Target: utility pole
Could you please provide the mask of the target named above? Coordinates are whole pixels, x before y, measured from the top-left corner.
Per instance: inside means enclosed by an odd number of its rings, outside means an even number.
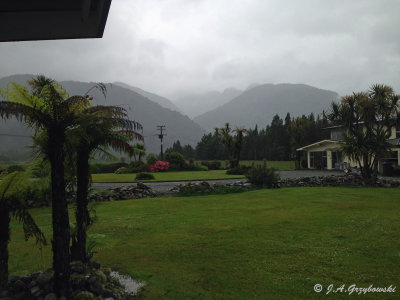
[[[156,129],[160,131],[160,134],[158,136],[161,142],[161,149],[160,160],[163,161],[163,137],[167,134],[163,134],[163,130],[165,130],[166,125],[158,125]]]

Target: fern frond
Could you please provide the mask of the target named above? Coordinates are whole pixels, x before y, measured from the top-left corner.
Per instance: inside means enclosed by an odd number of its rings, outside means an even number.
[[[48,116],[47,116],[39,110],[27,105],[21,103],[8,101],[0,101],[0,115],[3,119],[7,119],[11,117],[16,117],[20,121],[24,121],[28,122],[28,125],[41,127],[49,125],[50,123]]]

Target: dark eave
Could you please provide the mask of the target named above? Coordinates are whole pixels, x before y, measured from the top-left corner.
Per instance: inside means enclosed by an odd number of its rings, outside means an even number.
[[[39,40],[69,39],[92,38],[102,38],[109,11],[112,0],[0,0],[0,42]]]

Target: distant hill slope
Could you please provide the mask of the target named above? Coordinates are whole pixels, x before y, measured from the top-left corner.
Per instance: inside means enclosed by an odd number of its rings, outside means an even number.
[[[222,93],[217,91],[211,91],[206,93],[200,94],[187,95],[179,99],[175,102],[177,106],[181,109],[181,111],[187,115],[191,118],[193,118],[218,107],[228,102],[242,93],[242,91],[237,89],[230,88],[223,91]]]
[[[130,118],[141,123],[144,129],[145,143],[148,152],[159,153],[160,149],[160,140],[158,139],[156,125],[166,125],[166,131],[167,135],[164,139],[164,149],[170,146],[178,139],[184,144],[196,145],[204,133],[203,129],[197,124],[187,117],[178,112],[165,108],[158,104],[131,90],[115,85],[111,87],[108,84],[107,99],[96,88],[89,93],[94,97],[94,103],[104,105],[116,105],[124,107],[127,111]],[[28,138],[9,137],[1,134],[8,133],[19,135],[30,135],[31,133],[25,127],[15,120],[11,120],[6,122],[0,120],[0,152],[26,150],[26,146],[32,141]],[[82,95],[95,85],[95,83],[65,81],[60,83],[67,91],[71,95]],[[33,75],[17,75],[4,78],[0,78],[0,88],[5,88],[9,81],[14,81],[26,85],[26,81],[35,76]]]
[[[247,90],[237,97],[225,104],[215,109],[194,118],[194,121],[208,131],[212,131],[216,127],[222,127],[227,121],[233,126],[243,126],[246,128],[253,127],[257,124],[264,127],[271,122],[274,115],[278,114],[281,118],[285,117],[287,112],[290,112],[291,116],[299,116],[313,112],[317,114],[328,108],[331,102],[338,99],[338,93],[320,89],[302,84],[263,84]]]
[[[176,111],[180,112],[179,108],[170,100],[166,98],[153,93],[151,93],[137,87],[132,86],[122,82],[117,81],[112,84],[117,85],[132,90],[148,99],[157,103],[166,108]]]

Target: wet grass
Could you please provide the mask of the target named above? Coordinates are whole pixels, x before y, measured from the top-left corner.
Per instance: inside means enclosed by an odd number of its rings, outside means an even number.
[[[208,180],[219,179],[225,179],[244,178],[244,175],[227,175],[225,170],[211,170],[209,171],[173,171],[152,173],[156,179],[150,180],[139,180],[144,182],[147,181],[169,181],[192,180],[203,180],[210,179]],[[93,182],[131,182],[135,181],[136,174],[122,174],[106,173],[101,174],[92,174]]]
[[[147,282],[140,299],[306,299],[326,297],[313,291],[313,287],[318,282],[326,288],[330,283],[335,286],[355,284],[359,287],[367,287],[371,284],[382,287],[392,285],[400,287],[399,271],[400,259],[400,189],[364,188],[286,188],[275,190],[260,190],[237,194],[147,199],[101,203],[96,207],[98,220],[90,231],[90,238],[97,242],[95,259],[108,266]],[[10,267],[12,273],[23,273],[50,267],[51,255],[49,245],[39,252],[33,241],[25,242],[20,225],[12,223],[12,233]],[[51,232],[51,221],[49,208],[33,209],[32,214],[48,236]],[[368,294],[377,299],[398,298],[399,291],[395,294]],[[333,298],[345,299],[347,294],[336,293]]]

